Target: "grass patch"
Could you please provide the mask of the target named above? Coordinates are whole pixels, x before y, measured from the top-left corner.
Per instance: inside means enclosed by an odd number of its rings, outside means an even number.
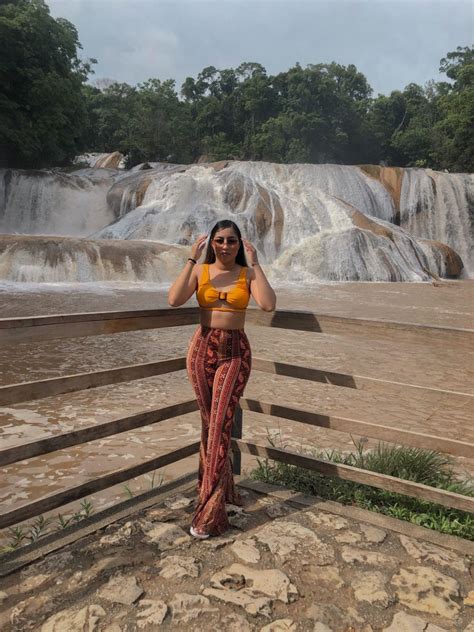
[[[474,540],[474,518],[472,514],[408,496],[375,488],[370,486],[323,475],[312,470],[267,459],[258,460],[258,466],[250,474],[251,478],[272,484],[281,485],[293,490],[346,504],[354,505],[445,533]],[[372,471],[427,485],[467,496],[474,496],[474,483],[470,480],[459,480],[452,468],[453,460],[448,456],[434,451],[417,448],[392,446],[381,443],[373,450],[363,450],[367,440],[354,441],[355,450],[348,453],[337,450],[309,451],[299,452],[308,456]],[[269,443],[274,447],[287,448],[282,443],[280,433],[272,435],[267,433]]]
[[[93,514],[95,510],[92,502],[86,498],[80,503],[81,509],[68,516],[58,513],[57,518],[51,517],[45,518],[42,514],[36,517],[32,523],[27,523],[17,526],[7,528],[9,538],[8,542],[4,546],[0,546],[0,556],[32,543],[56,530],[58,531],[74,525]],[[151,475],[146,473],[143,477],[150,482],[150,489],[159,488],[164,484],[164,474],[153,471]],[[122,486],[124,496],[128,499],[135,497],[135,493],[126,483]]]

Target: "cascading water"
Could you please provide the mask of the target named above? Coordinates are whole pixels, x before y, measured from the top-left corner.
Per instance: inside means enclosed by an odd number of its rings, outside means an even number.
[[[260,162],[222,162],[212,164],[183,166],[152,163],[139,166],[132,170],[86,169],[70,175],[62,173],[6,171],[0,172],[0,229],[7,233],[64,235],[63,242],[56,242],[55,253],[63,249],[67,255],[55,264],[45,237],[37,247],[29,240],[14,249],[10,238],[0,241],[0,278],[12,280],[134,280],[169,281],[177,274],[191,242],[220,219],[234,218],[247,238],[255,244],[273,282],[310,284],[324,280],[405,281],[429,280],[434,275],[457,276],[463,267],[458,252],[467,267],[472,265],[468,207],[473,198],[473,177],[466,174],[445,174],[428,170],[330,165],[282,165]],[[145,265],[110,265],[114,247],[123,258],[128,248],[131,263],[147,251],[137,249],[137,241],[151,251],[160,244],[160,253],[173,252],[169,265],[155,258],[153,264],[165,270],[156,277]],[[68,240],[67,236],[84,236],[87,240]],[[33,262],[43,260],[43,273]],[[27,263],[27,251],[33,252]]]
[[[401,225],[407,229],[413,236],[442,242],[452,247],[460,255],[466,266],[472,270],[474,262],[472,256],[472,229],[470,219],[469,206],[474,212],[474,176],[467,174],[451,174],[419,169],[406,169],[404,175],[401,194],[400,213]]]
[[[180,248],[147,242],[116,242],[58,237],[0,236],[0,279],[7,279],[14,282],[48,283],[67,282],[105,282],[116,281],[133,282],[139,279],[144,282],[164,285],[183,266],[186,259],[186,253]]]
[[[108,170],[94,170],[90,169],[70,174],[56,172],[36,171],[0,170],[0,233],[65,235],[84,236],[110,223],[115,219],[113,211],[109,207],[106,199],[107,193],[113,184],[115,173]]]

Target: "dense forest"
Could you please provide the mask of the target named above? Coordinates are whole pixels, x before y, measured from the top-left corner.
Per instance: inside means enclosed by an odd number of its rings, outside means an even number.
[[[187,77],[179,91],[172,79],[164,80],[153,78],[135,86],[107,80],[91,82],[95,60],[83,60],[78,56],[81,48],[76,28],[68,20],[52,18],[45,0],[0,0],[0,165],[19,168],[67,166],[77,154],[88,151],[108,152],[118,150],[127,155],[128,167],[146,161],[192,162],[204,154],[209,160],[227,159],[350,164],[378,164],[427,167],[455,172],[474,171],[474,48],[458,47],[439,62],[443,81],[432,80],[424,86],[411,83],[403,89],[375,97],[366,77],[353,65],[344,66],[334,62],[295,66],[274,76],[268,75],[262,64],[247,62],[234,69],[205,68],[195,78]]]

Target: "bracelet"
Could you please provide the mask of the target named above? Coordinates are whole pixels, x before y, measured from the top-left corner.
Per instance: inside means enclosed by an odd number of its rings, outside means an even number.
[[[197,262],[196,260],[190,257],[186,260],[193,262],[191,263],[196,264]]]

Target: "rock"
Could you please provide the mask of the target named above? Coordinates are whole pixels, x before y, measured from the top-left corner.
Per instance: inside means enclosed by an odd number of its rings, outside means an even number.
[[[158,567],[160,570],[159,575],[167,579],[187,577],[198,577],[200,573],[200,564],[194,557],[173,556],[169,556],[164,558],[159,562]]]
[[[40,573],[38,574],[27,578],[22,581],[22,592],[28,592],[37,588],[48,581],[53,579],[53,574],[44,574]]]
[[[352,582],[355,598],[359,601],[366,601],[372,604],[377,603],[386,608],[390,602],[389,596],[385,590],[384,590],[387,577],[380,572],[376,571],[371,572],[361,573],[354,578]]]
[[[323,511],[316,513],[308,510],[307,514],[313,522],[313,523],[336,530],[347,529],[349,525],[347,520],[344,518],[335,514],[329,513]]]
[[[41,628],[41,632],[95,632],[98,628],[100,618],[106,615],[105,610],[99,605],[88,605],[76,612],[72,610],[65,610],[53,616],[44,623]]]
[[[130,605],[136,601],[144,592],[142,588],[137,583],[135,576],[128,576],[118,573],[109,579],[108,583],[101,587],[97,592],[100,597],[109,601],[126,605]]]
[[[146,512],[146,519],[152,522],[157,521],[164,522],[169,521],[169,517],[175,514],[167,508],[162,507],[158,507],[150,510]]]
[[[130,538],[133,533],[137,531],[135,525],[130,521],[129,521],[119,528],[113,533],[102,536],[99,541],[101,545],[119,545],[126,544]]]
[[[332,604],[314,604],[307,609],[306,614],[307,618],[315,620],[316,624],[326,625],[331,630],[337,632],[353,628],[359,630],[364,621],[355,609],[351,607],[344,608],[344,610]],[[325,628],[318,628],[323,632]],[[317,630],[316,625],[314,630]]]
[[[472,591],[470,591],[463,601],[464,605],[469,606],[474,606],[474,590]]]
[[[324,567],[312,566],[305,569],[301,574],[302,581],[307,584],[319,586],[328,590],[336,590],[342,586],[344,582],[340,575],[337,567],[327,566]]]
[[[255,533],[254,537],[260,542],[267,545],[272,553],[280,558],[285,559],[293,555],[296,550],[303,552],[308,555],[315,558],[314,562],[320,565],[326,565],[334,562],[334,548],[325,543],[311,530],[295,522],[275,520],[271,523],[267,524]]]
[[[423,250],[429,250],[433,258],[440,259],[443,261],[445,268],[445,275],[449,278],[457,278],[460,276],[464,266],[463,262],[459,254],[452,248],[451,248],[446,244],[439,241],[424,239],[418,239]]]
[[[145,534],[148,540],[157,546],[160,551],[168,550],[176,547],[182,544],[191,543],[191,537],[182,529],[178,525],[166,523],[155,523],[151,529],[146,531]]]
[[[408,567],[399,571],[391,580],[392,585],[397,589],[396,593],[400,603],[414,610],[426,612],[452,619],[459,614],[459,606],[451,597],[459,597],[459,585],[457,581],[429,567]]]
[[[159,599],[142,599],[138,605],[139,609],[136,618],[136,624],[138,628],[145,628],[149,626],[161,625],[166,616],[168,608],[165,602]]]
[[[361,523],[360,528],[364,536],[366,541],[373,543],[381,543],[385,540],[387,536],[387,532],[381,529],[374,527],[370,525],[365,525]]]
[[[118,169],[120,164],[124,159],[124,155],[117,151],[113,151],[115,152],[100,155],[100,157],[96,159],[93,165],[93,168],[103,168]]]
[[[463,557],[445,549],[430,543],[422,541],[402,535],[399,538],[402,545],[410,556],[414,557],[419,562],[432,563],[446,568],[450,568],[462,572],[468,572],[469,568],[467,563]]]
[[[321,622],[316,622],[313,629],[313,632],[333,632],[333,629]]]
[[[391,625],[389,627],[383,628],[382,632],[448,632],[443,629],[428,623],[420,618],[403,612],[399,612],[394,615]]]
[[[227,504],[226,509],[228,516],[229,523],[234,527],[240,530],[244,530],[247,525],[250,518],[249,514],[245,513],[242,507],[236,506],[238,505]]]
[[[210,606],[210,601],[205,596],[182,593],[176,593],[173,599],[169,604],[172,614],[172,620],[176,623],[187,623],[197,618],[204,613],[215,612],[218,610]]]
[[[111,623],[111,624],[102,629],[101,632],[123,632],[123,631],[120,625],[116,623]]]
[[[370,551],[363,549],[359,549],[355,547],[346,546],[342,548],[341,555],[342,559],[347,563],[352,564],[363,564],[381,567],[386,566],[394,567],[400,563],[396,558],[374,551]]]
[[[280,619],[272,622],[266,625],[260,629],[260,632],[296,632],[297,627],[292,619]]]
[[[214,597],[225,602],[237,605],[245,609],[245,611],[254,616],[260,615],[269,617],[271,613],[271,599],[266,597],[253,597],[244,592],[240,591],[236,592],[228,590],[210,588],[206,588],[202,594]]]
[[[296,588],[290,581],[287,575],[278,569],[258,570],[247,567],[241,564],[232,564],[231,566],[213,575],[211,579],[212,588],[208,588],[203,591],[203,595],[215,597],[227,603],[233,603],[242,607],[250,614],[255,616],[260,614],[266,616],[270,615],[271,599],[279,600],[285,603],[289,603],[297,598],[298,593]]]
[[[143,532],[144,533],[149,530],[153,527],[153,521],[152,521],[145,517],[143,517],[138,520],[137,521],[135,525],[137,531],[139,530]],[[166,521],[168,522],[169,520],[167,517]]]
[[[351,544],[355,543],[360,542],[362,538],[361,535],[355,532],[347,531],[339,533],[335,536],[335,540],[340,543]]]
[[[474,621],[472,621],[467,625],[468,626],[464,628],[463,632],[474,632]]]
[[[217,589],[237,586],[237,589],[253,596],[254,593],[263,594],[286,603],[290,603],[296,599],[298,595],[298,591],[286,574],[277,569],[259,570],[251,568],[241,564],[236,563],[212,576],[210,581],[212,586]]]
[[[219,537],[214,537],[202,541],[207,547],[216,550],[226,545],[231,544],[235,541],[235,538]]]
[[[10,612],[10,621],[15,631],[18,630],[28,629],[26,622],[37,620],[39,611],[41,611],[42,618],[52,613],[55,608],[50,596],[44,594],[42,595],[36,595],[18,603],[16,605]]]
[[[287,515],[289,511],[288,507],[281,503],[274,503],[265,508],[265,513],[271,518],[276,518],[281,517]]]
[[[232,613],[222,619],[222,629],[226,632],[252,632],[252,629],[248,621],[243,616],[236,613]]]
[[[182,494],[177,495],[164,501],[165,506],[171,509],[181,509],[186,508],[192,504],[193,500],[187,497]]]
[[[129,555],[108,556],[100,558],[88,568],[77,571],[69,578],[67,590],[73,590],[90,583],[98,577],[102,572],[121,567],[130,566],[137,562],[135,559]]]
[[[245,540],[238,540],[230,547],[233,553],[238,557],[244,562],[249,563],[257,563],[260,559],[260,553],[253,540],[250,538]]]
[[[7,600],[8,596],[8,594],[4,591],[0,591],[0,604],[1,604]]]

